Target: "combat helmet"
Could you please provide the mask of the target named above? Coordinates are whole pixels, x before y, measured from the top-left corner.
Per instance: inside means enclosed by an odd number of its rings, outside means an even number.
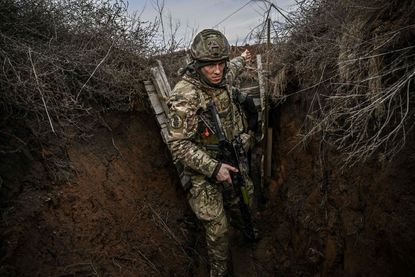
[[[205,29],[198,33],[195,37],[192,43],[190,51],[192,59],[203,62],[215,62],[223,60],[229,60],[230,50],[230,46],[225,36],[219,31],[212,29]]]

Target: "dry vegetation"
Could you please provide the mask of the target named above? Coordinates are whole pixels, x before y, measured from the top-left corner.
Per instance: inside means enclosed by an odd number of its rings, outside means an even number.
[[[129,14],[127,0],[83,0],[79,1],[29,0],[0,0],[0,112],[2,119],[0,123],[0,154],[9,155],[26,153],[41,153],[40,159],[44,160],[53,175],[61,169],[68,169],[69,165],[65,152],[65,144],[74,137],[86,139],[91,135],[90,131],[98,125],[110,128],[103,120],[103,114],[111,112],[130,112],[144,109],[150,111],[143,83],[150,78],[149,67],[155,64],[155,58],[161,59],[170,80],[178,81],[177,69],[183,65],[185,52],[177,50],[183,42],[175,35],[180,26],[169,17],[164,21],[160,19],[150,22],[143,22],[138,14],[133,15]],[[159,18],[163,18],[164,1],[154,1],[159,10]],[[44,156],[46,145],[54,148],[53,153]]]
[[[151,115],[134,112],[148,107],[142,81],[149,78],[149,69],[155,58],[161,59],[172,84],[179,78],[175,71],[183,64],[184,52],[176,51],[182,41],[176,37],[178,25],[169,18],[155,22],[142,22],[138,16],[128,15],[125,0],[0,0],[0,215],[0,275],[18,276],[17,272],[32,274],[37,270],[47,276],[90,274],[132,276],[139,274],[178,275],[205,268],[202,243],[196,234],[199,227],[184,214],[188,210],[180,190],[176,190],[177,177],[163,145]],[[276,59],[271,71],[274,104],[286,102],[278,136],[273,167],[276,178],[269,186],[270,205],[263,217],[264,236],[255,252],[236,251],[243,258],[238,263],[246,265],[249,256],[259,269],[270,274],[257,276],[299,275],[346,276],[365,275],[391,276],[412,272],[413,234],[413,165],[408,162],[409,154],[392,168],[377,176],[380,167],[370,165],[345,175],[339,174],[337,164],[326,162],[317,154],[328,149],[320,140],[343,154],[341,164],[349,166],[369,159],[386,160],[397,154],[408,138],[414,122],[415,28],[415,2],[410,0],[372,1],[342,0],[299,0],[299,11],[289,16],[289,24],[275,27],[274,47],[269,54]],[[300,107],[306,114],[300,140],[291,139],[298,131],[297,119],[301,118]],[[289,151],[297,141],[309,143],[308,151]],[[255,45],[251,50],[255,54],[270,50],[266,45]],[[164,1],[153,0],[162,16]],[[266,26],[262,24],[257,37],[263,38]],[[240,54],[241,48],[232,48],[234,55]]]
[[[299,10],[290,18],[294,25],[289,25],[285,32],[290,35],[280,38],[281,43],[274,51],[278,59],[276,84],[273,95],[275,101],[283,101],[289,97],[303,97],[309,100],[308,110],[303,130],[303,142],[317,135],[323,141],[334,146],[342,155],[342,165],[351,165],[374,158],[380,160],[388,160],[398,153],[405,143],[407,134],[413,127],[414,112],[415,38],[415,3],[411,1],[390,1],[380,0],[365,2],[351,0],[317,1],[301,1]]]
[[[70,168],[65,146],[72,137],[86,139],[91,135],[90,131],[100,125],[109,128],[103,119],[104,114],[110,112],[129,112],[148,108],[144,87],[142,81],[148,78],[151,56],[162,50],[153,41],[157,33],[158,23],[142,22],[138,16],[127,14],[127,2],[122,0],[111,1],[107,0],[56,1],[50,0],[0,0],[0,115],[0,151],[5,161],[16,159],[19,155],[34,156],[43,161],[53,181],[60,182],[68,179]]]
[[[97,111],[117,110],[122,111],[130,111],[143,103],[142,81],[147,74],[146,69],[148,61],[144,59],[156,51],[152,41],[157,27],[153,24],[141,22],[139,18],[127,15],[127,4],[123,1],[102,1],[84,0],[80,1],[22,0],[2,0],[0,6],[0,59],[1,63],[0,94],[1,112],[5,118],[16,117],[30,121],[31,132],[40,137],[51,132],[64,135],[68,126],[85,129],[80,123],[81,119],[94,113],[93,108]]]

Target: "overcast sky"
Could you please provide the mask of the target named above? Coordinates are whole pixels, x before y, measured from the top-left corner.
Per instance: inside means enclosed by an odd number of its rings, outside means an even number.
[[[244,0],[165,0],[164,15],[165,27],[167,24],[167,19],[170,13],[174,23],[180,22],[180,27],[177,36],[187,43],[192,39],[194,33],[206,28],[213,28],[218,29],[224,32],[231,44],[236,44],[241,45],[248,41],[245,39],[251,30],[263,22],[269,5],[267,2],[271,2],[278,7],[286,11],[291,11],[295,9],[295,0],[264,1],[252,0],[250,1]],[[141,13],[141,20],[154,21],[158,14],[155,7],[156,7],[157,0],[128,0],[130,12],[136,12]],[[274,9],[271,10],[271,19],[274,21],[284,21],[284,18]],[[161,5],[164,0],[158,0]]]

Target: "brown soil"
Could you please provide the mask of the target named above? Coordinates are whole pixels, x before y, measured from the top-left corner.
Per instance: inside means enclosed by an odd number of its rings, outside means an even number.
[[[203,233],[190,212],[169,156],[152,115],[138,113],[134,114],[111,114],[106,117],[106,127],[96,127],[92,137],[74,139],[66,144],[63,153],[70,159],[69,170],[61,170],[66,178],[51,178],[51,169],[45,159],[51,159],[56,150],[53,145],[43,145],[41,153],[30,150],[1,156],[0,174],[2,178],[0,276],[207,276],[208,269]],[[267,190],[268,206],[257,216],[263,237],[257,244],[247,244],[238,232],[232,231],[232,247],[235,276],[409,276],[414,269],[415,186],[413,150],[409,145],[397,159],[388,166],[382,166],[374,161],[371,166],[342,171],[333,162],[335,155],[315,142],[306,147],[290,151],[297,142],[296,136],[302,122],[300,117],[301,103],[292,101],[275,113],[275,129],[273,177]],[[322,150],[325,154],[323,161],[319,154]]]
[[[341,154],[316,140],[302,146],[299,139],[299,131],[303,123],[304,108],[306,99],[302,96],[292,99],[273,112],[275,122],[274,151],[274,179],[269,187],[270,206],[266,212],[269,223],[269,230],[274,232],[273,239],[275,262],[281,272],[290,276],[411,276],[415,271],[415,260],[413,255],[415,248],[415,165],[414,132],[408,134],[407,145],[393,161],[381,161],[382,155],[367,163],[353,168],[340,168],[337,162],[341,159]]]
[[[193,260],[189,250],[190,236],[184,227],[185,202],[181,200],[181,191],[176,188],[177,179],[173,173],[173,168],[152,116],[145,114],[125,115],[112,115],[106,120],[113,132],[103,127],[96,130],[93,136],[86,141],[76,140],[66,146],[74,177],[68,182],[45,190],[33,188],[33,183],[23,186],[23,191],[3,211],[4,256],[2,260],[2,274],[13,276],[82,276],[98,274],[100,276],[137,276],[137,272],[145,276],[166,275],[181,276],[191,269]],[[31,175],[30,179],[45,172],[34,172],[37,162],[32,161],[28,169],[19,173]],[[49,181],[39,178],[41,183]]]

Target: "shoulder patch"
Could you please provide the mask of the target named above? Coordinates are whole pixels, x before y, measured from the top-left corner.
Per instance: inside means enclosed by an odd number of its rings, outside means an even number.
[[[179,129],[183,127],[183,120],[178,114],[174,114],[174,116],[173,114],[170,120],[170,126],[175,129]]]

